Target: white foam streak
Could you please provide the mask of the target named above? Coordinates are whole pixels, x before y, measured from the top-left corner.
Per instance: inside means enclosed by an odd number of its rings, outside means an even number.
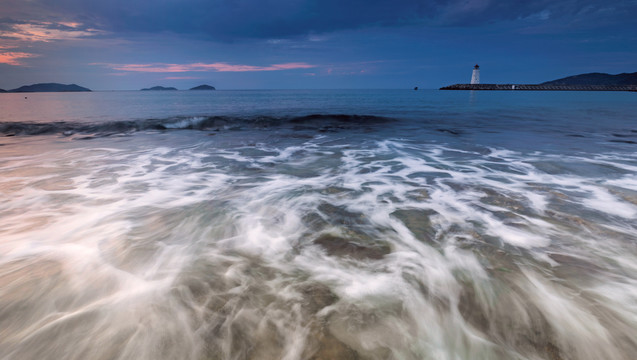
[[[0,204],[0,306],[0,358],[86,357],[95,346],[108,350],[103,357],[122,359],[278,358],[283,359],[311,358],[325,346],[334,346],[344,357],[354,351],[364,358],[525,359],[547,358],[547,349],[557,348],[562,358],[617,359],[637,348],[637,344],[621,337],[637,325],[634,240],[636,205],[630,201],[637,177],[595,178],[562,171],[542,171],[542,164],[558,168],[562,160],[537,154],[530,156],[493,148],[485,154],[435,145],[408,144],[394,139],[351,147],[330,144],[319,137],[305,143],[217,148],[211,140],[174,148],[125,142],[128,151],[89,148],[77,143],[66,144],[57,152],[4,159],[0,190],[7,200]],[[619,159],[626,169],[631,159]]]
[[[585,200],[584,204],[596,210],[630,219],[635,219],[637,216],[637,207],[633,205],[622,202],[603,189],[595,188],[590,188],[591,198]]]
[[[181,119],[177,121],[163,124],[164,127],[171,129],[186,129],[190,127],[195,127],[199,125],[199,124],[207,118],[204,117],[191,117],[193,118],[189,118]]]

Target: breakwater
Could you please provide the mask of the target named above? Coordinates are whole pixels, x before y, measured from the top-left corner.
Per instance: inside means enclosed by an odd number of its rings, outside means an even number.
[[[548,91],[637,91],[637,85],[553,85],[531,84],[456,84],[440,88],[440,90],[515,90]]]

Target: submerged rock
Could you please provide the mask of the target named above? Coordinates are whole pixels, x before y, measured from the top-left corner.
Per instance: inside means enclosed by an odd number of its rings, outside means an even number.
[[[345,256],[360,260],[368,259],[377,260],[381,259],[386,255],[390,253],[391,249],[389,245],[385,243],[366,245],[360,244],[341,237],[336,236],[329,234],[324,234],[317,238],[313,243],[320,246],[331,256]]]
[[[318,349],[310,359],[311,360],[358,360],[360,357],[357,352],[327,332],[326,334],[321,334],[318,340]]]
[[[412,233],[418,240],[431,244],[436,243],[436,231],[433,227],[428,217],[435,213],[429,209],[429,211],[414,209],[409,209],[407,210],[396,210],[391,215],[399,219]]]
[[[366,224],[368,221],[365,215],[361,213],[355,213],[348,210],[342,206],[337,206],[327,203],[323,203],[318,206],[318,210],[328,218],[330,223],[334,225],[347,225],[349,226]]]
[[[329,287],[320,283],[305,283],[297,287],[299,292],[303,295],[304,301],[304,307],[309,313],[314,314],[326,307],[335,303],[339,299],[337,295],[333,293]]]

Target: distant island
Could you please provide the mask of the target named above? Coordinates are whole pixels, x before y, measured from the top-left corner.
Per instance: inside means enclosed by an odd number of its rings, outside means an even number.
[[[90,92],[90,89],[73,84],[68,85],[56,83],[37,83],[39,84],[28,85],[22,86],[18,88],[7,91],[10,92],[15,92],[19,93],[30,92]]]
[[[6,90],[2,89],[0,89],[0,93],[3,93],[8,92]]]
[[[176,91],[177,89],[173,87],[153,86],[155,87],[148,88],[144,88],[140,90],[142,91]]]
[[[637,72],[633,73],[625,73],[614,75],[603,73],[590,73],[571,76],[538,84],[457,84],[443,87],[439,90],[513,90],[562,91],[637,91]]]
[[[204,84],[205,85],[200,85],[192,88],[189,90],[216,90],[216,88],[212,86]]]

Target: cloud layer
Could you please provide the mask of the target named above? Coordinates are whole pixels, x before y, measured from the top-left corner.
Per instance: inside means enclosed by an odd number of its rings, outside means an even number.
[[[203,72],[213,71],[218,72],[244,72],[273,71],[313,68],[317,66],[305,63],[289,63],[275,64],[267,66],[259,66],[235,64],[231,64],[220,62],[215,63],[202,63],[180,64],[150,63],[152,64],[109,64],[95,63],[92,65],[102,65],[117,71],[136,72],[159,73]]]
[[[341,0],[245,0],[239,1],[217,0],[156,0],[151,2],[124,0],[97,1],[93,0],[35,0],[28,2],[20,0],[5,0],[0,7],[0,13],[18,16],[16,8],[21,9],[42,21],[53,16],[72,22],[85,23],[92,27],[117,32],[156,32],[167,31],[184,34],[195,34],[219,40],[230,41],[245,38],[283,38],[367,27],[389,27],[413,24],[423,24],[429,26],[476,26],[501,21],[529,20],[546,21],[572,21],[576,19],[627,19],[634,18],[637,3],[633,1],[614,2],[595,0],[545,0],[525,1],[491,0],[349,0],[345,2]]]

